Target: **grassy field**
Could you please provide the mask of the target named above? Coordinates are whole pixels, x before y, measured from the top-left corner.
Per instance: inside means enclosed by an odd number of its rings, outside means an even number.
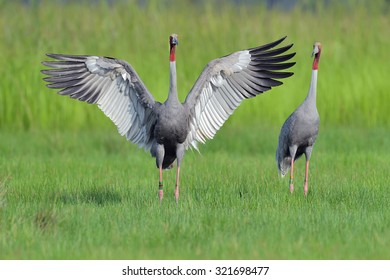
[[[389,6],[383,1],[363,1],[353,5],[334,4],[330,7],[301,5],[290,11],[268,10],[262,5],[236,7],[232,6],[199,5],[189,9],[190,2],[179,1],[169,6],[162,6],[163,1],[150,1],[144,6],[135,5],[136,1],[110,6],[76,3],[64,6],[55,1],[44,1],[40,4],[24,5],[0,0],[0,104],[0,259],[390,259],[390,190],[389,186],[390,138],[388,59],[390,21]],[[114,126],[96,107],[59,96],[44,87],[41,62],[49,52],[114,56],[129,61],[158,101],[164,101],[168,90],[168,35],[173,32],[178,33],[180,42],[177,53],[180,97],[182,101],[204,66],[210,60],[238,50],[262,44],[286,35],[286,43],[294,43],[295,59],[294,76],[285,80],[286,84],[241,105],[212,141],[201,147],[202,155],[187,151],[182,168],[180,204],[176,206],[173,196],[175,171],[164,173],[166,195],[161,207],[157,200],[158,172],[153,158],[118,135]],[[296,191],[292,196],[288,190],[288,179],[279,179],[274,158],[279,129],[285,119],[305,97],[309,86],[312,44],[315,40],[322,41],[323,49],[320,65],[317,102],[321,120],[320,134],[312,158],[308,198],[303,197],[304,160],[298,160],[296,167]]]
[[[53,133],[3,133],[0,148],[1,207],[0,240],[0,259],[38,259],[260,259],[388,259],[390,242],[390,196],[388,167],[390,147],[386,129],[367,130],[336,128],[323,130],[312,159],[309,196],[305,199],[303,192],[304,161],[298,160],[296,170],[296,191],[292,196],[288,189],[288,179],[278,179],[274,156],[277,131],[271,128],[258,128],[263,132],[253,136],[252,127],[222,130],[215,140],[202,148],[202,155],[192,152],[187,153],[182,170],[181,202],[176,206],[173,195],[175,171],[165,172],[166,197],[160,207],[157,196],[158,171],[149,155],[129,144],[114,133],[87,132],[75,134],[65,132]],[[335,138],[339,139],[339,145],[333,145]],[[237,132],[243,137],[237,138]]]

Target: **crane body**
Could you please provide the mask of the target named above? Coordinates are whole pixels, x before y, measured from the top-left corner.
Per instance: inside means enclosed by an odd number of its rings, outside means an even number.
[[[59,95],[66,95],[78,100],[97,105],[116,125],[120,134],[126,137],[129,141],[150,152],[152,156],[156,158],[156,164],[159,170],[159,200],[163,200],[163,169],[171,168],[175,160],[177,161],[175,196],[177,202],[179,198],[179,180],[181,163],[186,150],[190,148],[198,149],[197,145],[213,138],[215,134],[243,100],[251,98],[282,84],[279,80],[293,75],[293,73],[280,71],[291,67],[296,63],[287,61],[293,57],[296,53],[286,53],[293,45],[276,48],[286,37],[255,48],[239,51],[212,61],[207,64],[187,96],[185,102],[181,103],[178,98],[176,75],[176,48],[178,44],[178,38],[176,34],[172,34],[169,39],[170,53],[170,86],[168,96],[164,103],[157,102],[129,63],[115,58],[85,55],[46,54],[55,61],[46,61],[42,63],[52,69],[42,70],[49,88],[59,89]]]
[[[283,125],[280,132],[278,146],[276,153],[276,159],[279,172],[283,178],[290,168],[290,191],[294,192],[294,162],[304,154],[306,158],[304,189],[304,194],[307,195],[308,191],[308,181],[309,163],[314,145],[318,135],[320,120],[316,104],[317,81],[318,73],[318,65],[322,47],[320,43],[315,43],[313,53],[314,58],[310,86],[307,96],[300,106],[289,116]]]

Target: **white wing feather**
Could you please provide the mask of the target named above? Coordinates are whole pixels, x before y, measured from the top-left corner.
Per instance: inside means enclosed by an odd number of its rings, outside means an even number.
[[[95,104],[110,118],[117,127],[118,131],[122,136],[126,136],[128,140],[149,151],[152,144],[151,128],[156,120],[155,109],[160,104],[155,102],[153,97],[146,88],[131,65],[123,61],[111,58],[92,56],[76,56],[51,54],[47,56],[57,59],[57,61],[43,62],[43,64],[53,68],[41,71],[48,76],[44,80],[49,82],[48,87],[53,88],[62,89],[58,94],[68,95],[73,98]]]
[[[184,104],[190,112],[190,130],[184,143],[186,148],[192,147],[197,149],[197,142],[204,143],[209,139],[212,139],[224,123],[244,99],[252,98],[261,93],[281,84],[277,79],[291,76],[294,73],[288,72],[279,72],[273,71],[287,69],[296,63],[279,63],[286,61],[295,55],[295,53],[282,56],[278,56],[292,47],[292,44],[278,49],[270,50],[284,40],[283,38],[269,44],[252,49],[236,52],[232,54],[212,61],[206,66],[188,95]]]

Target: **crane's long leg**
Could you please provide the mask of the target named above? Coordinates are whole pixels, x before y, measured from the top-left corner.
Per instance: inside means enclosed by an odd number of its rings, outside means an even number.
[[[163,198],[163,182],[162,169],[162,165],[160,165],[159,168],[159,193],[158,191],[159,201],[161,202]]]
[[[296,152],[298,148],[297,146],[293,146],[289,147],[289,149],[291,158],[290,175],[290,192],[293,193],[294,189],[294,163]]]
[[[175,197],[176,203],[178,203],[179,195],[179,181],[180,171],[180,167],[178,164],[177,169],[176,177],[175,192]]]
[[[158,190],[159,201],[161,202],[163,198],[163,172],[162,168],[165,151],[164,146],[161,144],[157,144],[156,153],[156,162],[159,169],[159,192]]]
[[[308,191],[308,181],[309,165],[309,160],[306,160],[305,176],[304,185],[304,192],[305,196],[307,195]]]
[[[182,144],[178,144],[176,149],[177,165],[176,181],[175,188],[175,197],[176,203],[178,203],[179,195],[179,188],[180,174],[180,170],[181,162],[183,158],[185,150],[184,145]]]
[[[294,189],[294,159],[293,157],[291,161],[290,172],[290,182],[289,180],[290,188],[290,192],[293,193]]]
[[[308,190],[308,179],[309,167],[309,163],[312,151],[313,146],[308,146],[305,150],[306,163],[305,170],[304,188],[304,195],[307,196]]]

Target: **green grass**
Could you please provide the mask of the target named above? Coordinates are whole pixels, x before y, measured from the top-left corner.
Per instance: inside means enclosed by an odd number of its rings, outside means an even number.
[[[288,189],[288,179],[278,179],[274,158],[277,130],[259,126],[259,134],[253,135],[253,128],[232,126],[222,130],[215,140],[202,147],[202,155],[192,152],[187,153],[183,164],[180,203],[176,205],[173,196],[175,171],[164,172],[165,198],[160,207],[157,196],[158,174],[153,158],[129,144],[112,130],[101,132],[87,131],[75,134],[66,132],[16,132],[3,132],[0,147],[0,206],[0,259],[244,259],[388,259],[390,242],[390,197],[388,168],[390,147],[386,129],[361,130],[341,128],[323,129],[314,152],[311,167],[309,196],[305,198],[302,191],[304,168],[304,160],[298,160],[296,167],[296,191],[292,196]],[[238,151],[236,144],[243,148]]]

